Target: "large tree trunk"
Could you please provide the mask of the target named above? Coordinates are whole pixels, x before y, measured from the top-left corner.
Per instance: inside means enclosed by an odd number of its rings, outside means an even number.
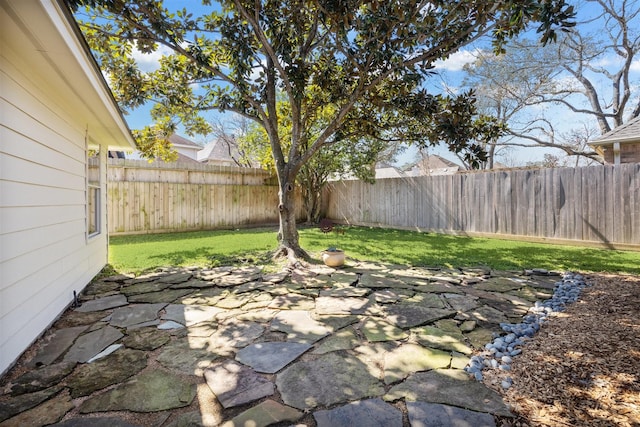
[[[297,229],[296,220],[295,192],[294,179],[286,179],[286,177],[279,176],[279,224],[278,238],[279,246],[275,256],[286,256],[290,265],[294,265],[298,264],[301,258],[306,259],[309,255],[299,246],[299,237]]]

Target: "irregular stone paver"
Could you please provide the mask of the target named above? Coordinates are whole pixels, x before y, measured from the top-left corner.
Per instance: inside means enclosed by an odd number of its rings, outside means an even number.
[[[493,277],[495,278],[490,278],[474,286],[474,288],[487,291],[498,292],[506,292],[516,290],[523,287],[525,285],[521,282],[515,281],[510,278],[500,277]]]
[[[27,393],[32,393],[50,387],[54,385],[68,375],[76,365],[76,362],[61,362],[30,371],[11,381],[11,386],[10,393],[14,396]]]
[[[258,372],[265,373],[275,373],[279,371],[312,347],[307,344],[292,342],[263,342],[250,345],[237,352],[236,360],[244,364],[249,366]]]
[[[185,328],[185,325],[181,323],[176,322],[172,320],[168,321],[165,321],[161,322],[157,325],[157,329],[162,330],[172,330],[181,329]]]
[[[170,283],[160,283],[153,281],[138,283],[123,288],[119,291],[128,297],[140,294],[156,292],[169,288]]]
[[[272,395],[275,391],[274,384],[250,368],[228,359],[227,361],[214,365],[204,372],[204,377],[208,386],[213,392],[222,406],[228,408],[238,406]]]
[[[410,335],[401,329],[396,327],[380,319],[370,318],[362,325],[362,331],[369,342],[404,340]]]
[[[473,310],[463,313],[459,315],[462,319],[467,320],[475,320],[478,324],[482,326],[486,326],[491,324],[495,325],[499,325],[499,323],[506,322],[507,318],[504,313],[492,307],[485,305],[483,305]]]
[[[105,312],[87,312],[67,311],[54,323],[54,327],[56,330],[80,326],[84,326],[86,327],[100,321],[105,318]]]
[[[394,303],[400,301],[400,295],[395,291],[386,289],[384,290],[380,290],[373,293],[372,295],[375,301],[379,303],[386,304]]]
[[[483,348],[485,344],[490,343],[493,339],[493,331],[489,329],[483,328],[475,328],[474,330],[464,335],[468,339],[472,346],[478,349]]]
[[[84,312],[101,311],[126,305],[128,304],[126,296],[121,294],[113,295],[84,302],[81,306],[75,309],[75,311]]]
[[[181,283],[173,284],[169,287],[172,289],[194,289],[211,288],[215,286],[214,282],[198,279],[193,278],[189,280]]]
[[[215,306],[218,302],[226,297],[229,293],[229,291],[218,288],[211,288],[209,289],[205,289],[194,292],[176,300],[173,302],[188,305],[200,305]]]
[[[451,352],[452,357],[451,361],[451,365],[450,368],[453,369],[463,369],[469,364],[470,358],[467,356],[463,354],[455,352]]]
[[[312,310],[315,306],[315,302],[313,298],[308,297],[300,295],[292,294],[286,295],[280,295],[273,299],[273,301],[267,306],[271,309],[296,310]]]
[[[178,272],[177,273],[169,274],[157,279],[156,282],[159,283],[180,284],[189,281],[193,277],[192,273]]]
[[[18,414],[34,407],[45,401],[58,393],[62,390],[61,386],[57,385],[46,389],[31,393],[20,395],[0,402],[0,422],[1,422]]]
[[[453,316],[457,313],[451,310],[439,308],[433,308],[410,304],[395,304],[384,308],[387,315],[386,320],[390,323],[403,329],[407,329],[431,323],[437,320]]]
[[[175,371],[190,375],[201,375],[204,369],[210,366],[214,360],[222,356],[232,354],[228,348],[212,348],[206,340],[200,340],[186,337],[175,340],[165,345],[158,356],[156,360],[166,368]]]
[[[92,363],[97,360],[101,359],[111,354],[125,345],[122,344],[112,344],[88,360],[87,363]]]
[[[202,270],[198,273],[197,277],[206,280],[210,280],[212,281],[229,274],[234,270],[234,266],[223,266],[207,269]]]
[[[259,281],[254,281],[256,282],[249,282],[238,286],[233,288],[233,293],[238,294],[264,289],[270,285],[271,284]]]
[[[437,308],[445,309],[445,304],[438,294],[431,293],[417,293],[412,297],[405,300],[404,303],[417,305],[422,307]]]
[[[515,318],[519,319],[523,316],[527,314],[530,304],[526,305],[516,302],[506,300],[500,301],[493,301],[487,302],[487,305],[497,310],[501,313],[508,318]]]
[[[359,281],[358,286],[372,289],[379,288],[406,289],[410,289],[414,287],[401,279],[397,278],[390,277],[384,274],[380,273],[376,273],[374,274],[364,274],[360,277]]]
[[[156,292],[133,295],[128,297],[129,303],[147,303],[151,304],[158,303],[170,303],[193,292],[189,289],[167,289],[162,291]]]
[[[402,414],[400,410],[378,398],[353,402],[346,405],[329,410],[322,410],[314,412],[314,417],[318,427],[351,427],[356,426],[379,427],[402,427]]]
[[[142,328],[137,330],[127,332],[127,336],[123,338],[122,343],[129,348],[149,351],[154,350],[169,342],[171,338],[167,332],[159,330],[156,328]]]
[[[361,314],[365,312],[366,308],[370,301],[366,298],[344,297],[318,297],[315,301],[315,309],[318,314],[323,314],[328,315],[332,314],[336,315],[353,314]]]
[[[496,425],[493,416],[487,413],[477,412],[455,407],[436,403],[418,402],[410,401],[406,403],[410,423],[412,427],[431,427],[452,426],[495,427]]]
[[[271,323],[271,330],[283,332],[287,334],[287,340],[302,343],[313,343],[323,338],[332,332],[332,328],[323,323],[312,319],[308,311],[294,310],[290,311],[283,311],[275,315]]]
[[[65,355],[63,360],[65,361],[86,362],[108,346],[124,336],[118,329],[107,325],[107,326],[80,336],[69,349]]]
[[[290,275],[286,272],[276,272],[278,273],[264,274],[262,277],[262,281],[267,283],[271,283],[274,284],[283,282]]]
[[[477,326],[477,322],[472,320],[469,320],[462,322],[459,327],[460,331],[464,333],[473,331],[476,327]]]
[[[250,302],[254,296],[250,293],[245,293],[243,294],[228,294],[223,298],[219,300],[215,303],[215,306],[221,309],[230,310],[239,308]]]
[[[272,400],[267,400],[243,412],[224,424],[220,427],[265,427],[274,424],[288,421],[294,422],[302,417],[303,413],[293,408],[281,404]]]
[[[544,300],[553,297],[553,291],[544,289],[540,289],[531,287],[524,287],[514,291],[510,291],[508,294],[517,296],[530,302],[530,303],[534,302],[538,300]]]
[[[81,418],[69,419],[52,425],[51,427],[140,427],[130,423],[118,418],[112,417],[93,417],[89,420],[86,418]]]
[[[420,292],[431,293],[445,294],[446,293],[453,293],[462,294],[463,290],[456,284],[449,283],[445,282],[431,282],[427,283],[421,283],[417,285],[414,289]]]
[[[452,293],[445,293],[444,296],[448,304],[455,310],[459,312],[464,312],[472,310],[476,308],[480,305],[477,297],[470,296]]]
[[[252,309],[252,310],[239,314],[235,318],[242,321],[246,321],[262,323],[267,323],[271,321],[275,316],[278,312],[277,310],[265,309]]]
[[[323,290],[320,291],[319,296],[324,297],[363,297],[367,295],[372,291],[366,288],[345,287],[343,288],[338,288]]]
[[[158,316],[158,312],[164,308],[167,304],[163,303],[157,304],[137,304],[115,309],[109,322],[112,326],[124,328],[150,321],[156,320]]]
[[[49,425],[57,422],[63,418],[66,413],[75,407],[68,393],[63,392],[33,408],[17,415],[1,423],[2,427],[11,427],[40,426]]]
[[[450,353],[439,350],[427,348],[414,344],[408,343],[402,345],[386,354],[384,365],[384,383],[389,384],[405,378],[415,372],[449,367],[451,359]]]
[[[264,331],[264,326],[254,322],[247,322],[233,321],[226,324],[220,325],[216,331],[209,337],[210,345],[216,348],[226,349],[231,348],[241,348],[250,344],[256,339],[262,335]]]
[[[162,427],[203,427],[211,425],[219,425],[219,423],[204,424],[203,420],[199,410],[182,413],[178,415],[169,423]],[[86,427],[84,426],[78,426],[81,427]]]
[[[407,401],[422,401],[456,406],[480,412],[486,412],[498,415],[508,416],[512,415],[502,400],[499,394],[491,390],[481,383],[474,380],[464,371],[455,369],[439,369],[426,372],[418,372],[410,376],[403,382],[393,387],[382,399],[392,401],[403,398]]]
[[[46,335],[42,342],[38,351],[32,360],[29,361],[27,365],[33,367],[44,365],[48,365],[53,362],[66,351],[68,350],[78,336],[83,332],[88,329],[88,325],[82,325],[84,326],[79,326],[55,330],[52,334]]]
[[[376,378],[383,378],[384,374],[384,369],[385,358],[388,353],[398,347],[397,343],[393,342],[376,342],[372,343],[365,343],[354,348],[352,351],[356,358],[365,364],[370,375]]]
[[[345,328],[329,337],[319,344],[312,353],[315,354],[323,354],[334,351],[341,350],[347,350],[352,349],[360,344],[360,341],[355,332],[352,328]]]
[[[71,390],[71,396],[75,398],[88,395],[93,392],[125,380],[139,372],[147,366],[147,353],[139,350],[122,349],[104,358],[93,363],[80,366],[69,376],[67,384]]]
[[[204,323],[188,327],[187,330],[187,335],[190,337],[210,337],[217,329],[217,324],[210,322],[206,322],[208,323]]]
[[[154,412],[189,406],[196,395],[196,385],[186,382],[180,377],[171,373],[160,370],[153,370],[144,372],[132,378],[128,381],[114,388],[83,402],[80,407],[80,413],[127,410],[137,412]]]
[[[328,353],[315,360],[297,362],[286,368],[277,376],[276,383],[285,404],[304,410],[314,408],[318,406],[327,406],[373,396],[381,396],[384,392],[384,388],[378,379],[369,374],[367,366],[359,360],[351,355],[341,356],[334,353]]]
[[[172,320],[188,327],[202,322],[215,320],[215,316],[225,311],[222,309],[204,305],[194,305],[170,304],[164,308],[165,313],[160,317],[165,320]]]
[[[252,273],[250,272],[246,274],[237,274],[233,273],[226,275],[220,277],[216,279],[216,284],[221,287],[230,287],[240,285],[249,282],[256,281],[260,276],[259,272]]]
[[[425,326],[411,330],[415,336],[415,340],[420,344],[426,347],[430,347],[438,349],[456,351],[465,354],[469,354],[473,351],[465,342],[464,336],[460,330],[454,331],[448,331],[439,327],[433,326]]]
[[[352,315],[320,315],[312,313],[311,316],[314,319],[330,327],[333,331],[337,331],[345,327],[355,323],[359,321],[358,316]]]
[[[330,283],[334,286],[339,286],[343,285],[345,286],[349,286],[355,283],[358,279],[357,274],[349,272],[335,271],[330,273]]]

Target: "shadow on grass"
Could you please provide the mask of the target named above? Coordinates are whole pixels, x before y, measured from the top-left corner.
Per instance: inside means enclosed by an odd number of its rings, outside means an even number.
[[[469,267],[481,265],[490,267],[497,270],[506,270],[540,268],[559,270],[624,272],[629,273],[640,273],[640,253],[580,247],[564,246],[504,240],[445,235],[388,229],[372,229],[364,227],[345,227],[344,235],[323,236],[319,230],[305,230],[304,234],[305,240],[313,246],[325,246],[327,241],[336,242],[338,246],[346,251],[349,257],[362,260],[379,260],[399,264],[419,266]]]

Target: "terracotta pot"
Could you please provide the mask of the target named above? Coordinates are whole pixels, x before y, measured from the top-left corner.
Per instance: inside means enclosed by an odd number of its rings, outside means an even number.
[[[326,250],[322,252],[322,259],[325,264],[330,267],[338,267],[343,265],[345,260],[345,255],[344,251],[337,249],[332,250]]]

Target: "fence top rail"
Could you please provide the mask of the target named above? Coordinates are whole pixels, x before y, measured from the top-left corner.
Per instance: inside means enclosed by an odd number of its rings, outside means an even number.
[[[157,161],[149,162],[145,160],[119,159],[109,158],[108,162],[109,168],[129,168],[153,170],[189,171],[211,173],[223,173],[225,174],[232,173],[244,175],[262,175],[266,177],[271,176],[271,172],[260,168],[252,168],[233,166],[229,166],[202,164],[187,162],[167,162]]]

